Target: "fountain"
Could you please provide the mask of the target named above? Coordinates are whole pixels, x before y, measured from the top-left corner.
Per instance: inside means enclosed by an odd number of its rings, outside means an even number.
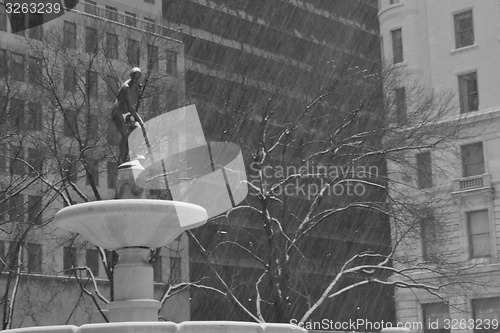
[[[227,150],[218,149],[226,158],[219,159],[227,165],[232,165],[231,170],[219,170],[205,176],[205,181],[188,182],[189,189],[193,189],[191,197],[186,184],[177,186],[169,180],[174,197],[187,198],[189,202],[146,199],[144,188],[146,187],[141,176],[145,174],[145,169],[138,160],[123,163],[118,170],[117,190],[118,199],[78,204],[61,209],[55,216],[54,223],[65,230],[79,234],[93,244],[118,253],[119,259],[114,269],[114,301],[107,305],[107,316],[111,323],[86,324],[79,327],[71,325],[36,327],[6,330],[11,333],[49,332],[66,333],[130,332],[223,333],[266,333],[307,332],[296,325],[286,324],[216,321],[206,321],[175,323],[157,321],[160,304],[153,296],[153,268],[149,261],[150,249],[154,249],[168,244],[184,231],[204,224],[209,217],[225,209],[229,201],[233,203],[243,195],[233,183],[239,179],[230,173],[242,165],[227,157]],[[209,196],[200,197],[199,190],[212,188]],[[228,196],[232,200],[226,200],[217,192],[232,191]],[[194,151],[198,157],[203,154],[198,145]],[[215,156],[217,149],[212,149],[211,156]],[[214,158],[211,164],[214,172]],[[165,142],[158,142],[159,147]],[[218,181],[225,181],[222,185]]]

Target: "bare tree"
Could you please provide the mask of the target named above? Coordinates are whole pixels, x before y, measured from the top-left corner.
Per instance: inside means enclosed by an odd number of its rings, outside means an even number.
[[[23,46],[24,68],[10,66],[11,72],[2,77],[0,114],[2,118],[0,144],[1,189],[0,206],[2,233],[8,244],[7,256],[2,256],[2,271],[6,272],[6,283],[2,285],[3,329],[11,328],[26,320],[37,321],[36,305],[33,285],[39,285],[36,279],[46,280],[44,301],[57,298],[57,293],[67,293],[74,303],[66,305],[59,316],[67,315],[66,322],[74,322],[86,314],[81,309],[91,305],[96,306],[102,320],[107,321],[101,306],[113,300],[112,280],[116,254],[96,248],[110,283],[106,284],[95,277],[90,267],[79,264],[76,257],[70,252],[71,263],[62,265],[52,264],[54,254],[65,248],[85,251],[93,248],[75,235],[69,239],[60,235],[50,223],[56,208],[78,203],[113,198],[118,160],[117,133],[111,122],[110,105],[116,98],[120,82],[128,78],[130,68],[140,65],[144,73],[137,110],[145,121],[166,109],[175,109],[182,101],[183,89],[183,72],[175,76],[165,70],[167,52],[179,43],[151,31],[144,21],[135,29],[116,28],[115,22],[81,16],[78,27],[83,27],[83,32],[68,37],[61,28],[63,20],[45,25],[43,41],[26,38]],[[164,300],[179,292],[178,281],[165,284]],[[21,289],[23,297],[20,308],[15,305]],[[39,237],[44,236],[43,254]],[[14,50],[7,55],[12,63]],[[63,24],[73,25],[76,30],[76,24],[69,21]],[[34,304],[26,305],[29,298]],[[48,309],[39,309],[41,314]],[[60,283],[65,278],[68,283]]]
[[[225,292],[228,296],[220,298],[220,293],[204,297],[194,290],[195,310],[202,313],[216,304],[222,308],[218,315],[260,321],[285,322],[334,317],[338,321],[358,316],[375,320],[388,312],[387,308],[369,306],[367,302],[383,292],[390,296],[392,288],[420,288],[435,294],[450,286],[463,286],[468,283],[457,267],[453,257],[440,255],[443,265],[431,268],[424,264],[420,253],[403,253],[405,243],[421,243],[423,222],[427,221],[427,233],[444,240],[444,219],[437,215],[431,217],[422,212],[448,205],[447,198],[432,195],[422,189],[419,168],[415,162],[415,154],[433,149],[446,154],[456,154],[455,140],[467,136],[460,121],[455,119],[452,93],[444,91],[432,91],[399,69],[377,70],[348,58],[320,61],[311,70],[300,72],[292,62],[244,73],[239,83],[221,83],[213,89],[214,97],[201,107],[211,108],[211,139],[233,141],[241,146],[247,158],[248,184],[251,192],[245,203],[210,221],[207,226],[188,233],[197,251],[192,251],[194,279],[205,277],[206,283]],[[436,277],[432,284],[414,281],[412,273],[427,270]],[[387,163],[390,167],[400,175],[388,174]],[[266,85],[252,83],[258,76]],[[415,191],[421,194],[423,200],[415,201]],[[227,310],[232,306],[240,312]],[[397,90],[405,86],[404,94]],[[209,302],[210,296],[219,300]],[[201,305],[206,298],[209,305]],[[394,236],[391,247],[391,231]]]
[[[37,141],[40,136],[41,123],[37,123],[39,107],[38,94],[30,94],[27,90],[24,83],[26,79],[23,71],[19,71],[19,67],[12,63],[0,84],[1,113],[0,164],[0,224],[3,235],[0,247],[2,257],[0,270],[5,276],[5,282],[2,293],[2,329],[11,328],[16,305],[16,301],[19,291],[22,287],[24,273],[39,273],[41,262],[32,259],[40,249],[37,243],[32,241],[31,235],[45,225],[46,221],[42,221],[42,211],[56,200],[57,195],[50,189],[43,186],[45,180],[44,167],[44,158],[37,149]],[[11,62],[17,61],[15,57],[21,55],[10,53]]]

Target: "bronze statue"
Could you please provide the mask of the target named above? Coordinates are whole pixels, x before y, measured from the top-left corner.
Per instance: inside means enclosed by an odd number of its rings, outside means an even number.
[[[123,163],[129,160],[128,137],[132,130],[142,123],[140,116],[136,112],[137,103],[140,95],[140,91],[141,87],[139,83],[142,75],[140,68],[134,67],[130,72],[130,79],[126,80],[121,86],[116,99],[111,109],[111,118],[121,136],[120,147],[120,163]]]

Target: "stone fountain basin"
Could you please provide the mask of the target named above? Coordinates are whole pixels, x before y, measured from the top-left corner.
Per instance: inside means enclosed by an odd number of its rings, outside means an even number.
[[[206,321],[198,322],[185,322],[178,324],[170,322],[126,322],[122,323],[88,324],[79,327],[70,325],[62,326],[53,326],[26,328],[8,330],[5,332],[18,333],[116,333],[213,333],[307,333],[306,330],[295,325],[287,324],[262,323],[218,321],[210,322]]]
[[[180,235],[183,231],[203,225],[207,220],[207,212],[203,207],[193,204],[183,202],[147,199],[119,199],[115,200],[105,200],[78,204],[66,207],[57,212],[54,221],[57,226],[68,231],[80,234],[92,244],[111,250],[127,247],[141,247],[156,248],[167,245]]]

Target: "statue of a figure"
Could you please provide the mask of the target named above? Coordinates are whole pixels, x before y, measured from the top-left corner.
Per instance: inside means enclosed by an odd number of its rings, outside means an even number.
[[[121,136],[120,149],[120,164],[130,160],[128,142],[128,137],[132,130],[138,126],[140,123],[136,122],[142,120],[137,113],[136,109],[141,87],[139,83],[142,75],[140,68],[135,67],[130,70],[130,79],[126,80],[121,86],[116,99],[111,109],[111,118]]]

